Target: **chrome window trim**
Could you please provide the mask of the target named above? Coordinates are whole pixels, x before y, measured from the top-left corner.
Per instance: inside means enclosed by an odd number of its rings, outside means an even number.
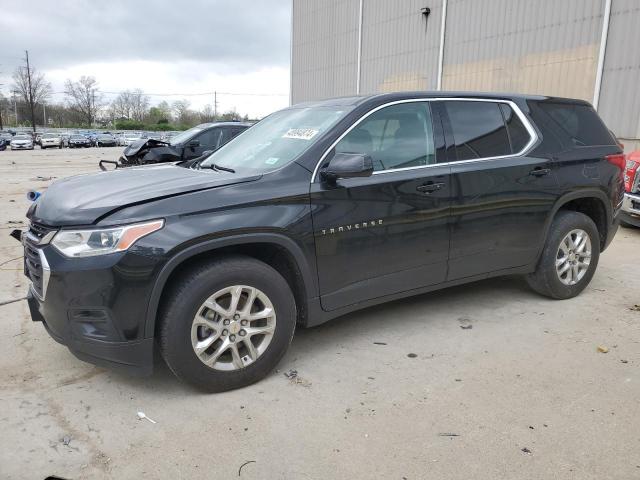
[[[484,98],[446,97],[436,97],[432,98],[418,98],[399,100],[383,104],[367,112],[356,121],[331,144],[318,161],[312,175],[311,184],[316,182],[318,173],[320,166],[325,160],[328,155],[345,136],[368,117],[374,113],[384,108],[395,105],[405,103],[445,101],[466,101],[479,102],[502,103],[508,104],[516,114],[523,124],[530,136],[530,140],[521,151],[515,154],[491,157],[486,157],[450,162],[445,162],[419,166],[374,171],[373,175],[383,174],[403,171],[435,167],[485,161],[520,157],[527,154],[539,139],[538,134],[529,120],[515,103],[512,100]]]

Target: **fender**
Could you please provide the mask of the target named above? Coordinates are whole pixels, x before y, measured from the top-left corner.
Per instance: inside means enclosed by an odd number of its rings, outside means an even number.
[[[162,292],[171,273],[182,263],[195,255],[229,246],[254,243],[271,243],[282,247],[292,254],[302,277],[307,298],[311,298],[313,292],[317,292],[317,284],[301,248],[290,238],[280,234],[270,233],[252,233],[225,237],[206,241],[182,250],[168,260],[156,278],[149,301],[145,322],[145,338],[150,338],[154,336],[156,318]]]
[[[561,196],[555,203],[548,216],[545,222],[543,233],[543,241],[539,244],[535,265],[536,265],[544,247],[545,243],[551,224],[557,213],[564,205],[573,200],[584,198],[596,198],[602,202],[605,210],[607,227],[613,223],[613,212],[611,204],[605,193],[603,191],[596,189],[584,189],[577,191],[571,192]]]

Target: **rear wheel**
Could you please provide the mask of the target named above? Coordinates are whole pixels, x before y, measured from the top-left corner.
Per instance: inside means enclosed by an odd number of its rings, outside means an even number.
[[[584,214],[572,211],[562,211],[557,214],[550,228],[544,248],[535,272],[526,277],[529,286],[538,293],[556,299],[567,299],[577,296],[589,283],[595,272],[598,263],[600,251],[600,238],[599,233],[593,221]]]
[[[161,309],[159,338],[162,355],[170,369],[182,380],[208,392],[219,392],[242,387],[260,380],[274,368],[287,350],[295,330],[296,310],[293,294],[284,278],[270,266],[249,257],[235,256],[211,261],[185,272],[173,284]]]

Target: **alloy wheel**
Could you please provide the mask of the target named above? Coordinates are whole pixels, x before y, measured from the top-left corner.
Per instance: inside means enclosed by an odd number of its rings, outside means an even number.
[[[591,240],[587,232],[581,229],[574,229],[569,232],[560,243],[556,257],[556,270],[558,277],[563,284],[569,286],[577,284],[584,276],[587,272],[590,266],[592,250]]]
[[[276,314],[272,302],[263,292],[256,288],[244,285],[235,285],[220,290],[209,297],[199,308],[192,323],[191,332],[192,347],[196,355],[205,365],[216,370],[229,371],[242,369],[255,362],[267,349],[274,335],[276,323]]]

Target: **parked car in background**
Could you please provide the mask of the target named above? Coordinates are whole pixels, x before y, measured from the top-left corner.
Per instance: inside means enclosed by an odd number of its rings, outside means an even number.
[[[4,140],[7,146],[10,142],[13,138],[13,134],[7,131],[3,131],[5,132],[0,132],[0,139]]]
[[[40,136],[40,145],[42,149],[51,148],[51,147],[60,149],[63,148],[63,140],[61,135],[56,133],[45,133]]]
[[[86,136],[79,134],[71,134],[69,140],[69,145],[68,143],[69,148],[91,147],[91,141]]]
[[[141,138],[141,133],[139,132],[127,132],[120,137],[120,146],[127,146]]]
[[[208,151],[215,151],[252,125],[248,123],[232,122],[217,122],[202,124],[180,133],[171,138],[170,143],[152,139],[140,139],[125,148],[119,160],[122,165],[133,165],[191,160],[201,156]]]
[[[29,135],[25,134],[16,134],[10,142],[10,146],[11,150],[33,150],[34,148],[33,138]]]
[[[625,174],[624,178],[625,184],[625,193],[622,207],[621,222],[624,226],[640,227],[640,150],[631,153],[627,156]]]
[[[113,135],[109,134],[98,134],[96,137],[95,141],[95,145],[98,147],[106,147],[117,146],[117,142],[115,137]]]
[[[540,96],[438,92],[397,93],[310,102],[273,113],[201,161],[76,176],[54,182],[28,210],[29,232],[24,235],[25,273],[31,282],[27,300],[33,321],[42,322],[48,333],[84,361],[149,374],[158,349],[174,374],[199,388],[213,392],[242,387],[267,376],[284,355],[298,326],[313,326],[355,310],[451,286],[503,275],[523,275],[533,291],[557,300],[577,297],[587,286],[596,272],[600,255],[615,237],[624,189],[625,155],[590,104],[584,101]],[[184,148],[203,130],[182,136]],[[571,303],[548,308],[559,313],[578,304]]]

